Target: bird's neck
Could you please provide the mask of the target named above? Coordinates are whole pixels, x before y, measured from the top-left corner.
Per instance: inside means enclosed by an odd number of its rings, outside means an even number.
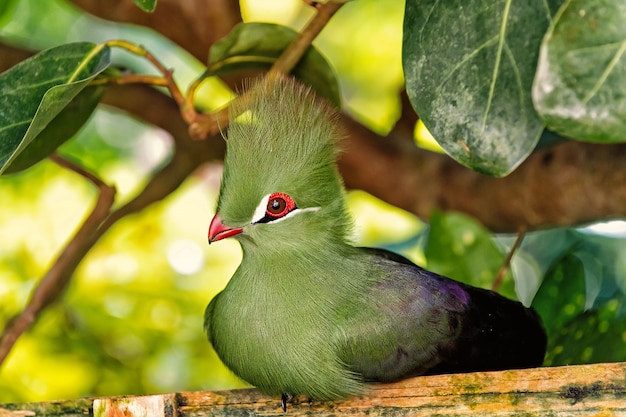
[[[351,234],[352,222],[345,208],[345,201],[341,192],[331,205],[325,206],[317,212],[298,214],[304,217],[290,224],[286,221],[280,225],[287,227],[274,228],[271,235],[266,236],[254,235],[252,239],[241,240],[243,255],[240,271],[242,275],[251,272],[249,277],[243,278],[254,280],[254,286],[267,285],[273,288],[295,289],[295,293],[308,290],[323,294],[327,291],[337,290],[343,285],[353,288],[364,282],[363,276],[370,275],[366,270],[367,264],[358,259],[359,250],[352,245],[348,238]],[[260,282],[258,275],[262,273],[264,282]]]
[[[304,245],[279,245],[271,250],[265,250],[259,247],[245,248],[240,269],[243,280],[258,290],[260,286],[267,286],[269,291],[299,294],[309,292],[330,298],[334,297],[334,293],[342,290],[338,287],[347,286],[353,287],[358,286],[364,275],[367,275],[366,266],[358,262],[355,255],[357,249],[343,241],[336,242],[331,239],[311,239]]]

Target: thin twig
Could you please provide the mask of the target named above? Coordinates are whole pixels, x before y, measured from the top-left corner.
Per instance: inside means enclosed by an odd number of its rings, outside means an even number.
[[[526,230],[526,226],[522,225],[518,228],[517,236],[512,247],[507,255],[496,276],[493,283],[492,288],[493,291],[497,291],[501,285],[505,275],[509,268],[513,256],[523,240]]]
[[[266,77],[280,77],[291,72],[315,39],[333,16],[345,3],[330,1],[324,4],[320,4],[316,6],[317,12],[305,27],[285,50],[269,70]],[[189,132],[192,138],[198,140],[202,140],[211,135],[216,135],[220,129],[224,129],[228,125],[229,119],[229,109],[225,108],[212,113],[197,113],[195,119],[189,123]],[[243,104],[247,103],[255,93],[253,90],[249,90],[235,99]],[[188,91],[187,103],[190,100]],[[246,108],[244,104],[238,108]]]
[[[101,189],[109,186],[105,183],[102,180],[92,173],[68,159],[62,156],[55,152],[56,153],[51,154],[49,158],[58,165],[74,172],[87,179],[98,188]]]
[[[269,71],[269,74],[288,74],[295,66],[299,61],[315,39],[333,16],[345,3],[341,2],[328,1],[326,4],[316,6],[317,12],[304,29],[300,32],[296,38],[284,51]]]
[[[206,70],[202,75],[192,82],[188,88],[185,97],[184,102],[181,107],[180,110],[182,117],[189,125],[193,124],[197,119],[199,117],[199,113],[196,111],[194,103],[194,98],[197,90],[202,84],[210,75]]]
[[[41,311],[57,299],[67,286],[74,270],[93,245],[93,236],[103,221],[109,214],[115,198],[115,188],[106,184],[94,175],[73,163],[56,154],[51,157],[56,163],[77,173],[87,179],[98,187],[100,191],[95,205],[92,211],[80,228],[66,246],[52,266],[37,286],[24,310],[7,325],[0,339],[0,365],[4,361],[20,335],[32,325]]]
[[[97,177],[70,161],[56,154],[50,157],[58,164],[79,174],[97,186],[100,191],[96,204],[92,212],[35,289],[29,302],[23,311],[7,325],[0,340],[0,365],[2,364],[20,335],[34,323],[39,313],[59,297],[69,282],[75,270],[86,254],[106,231],[123,217],[139,211],[171,194],[204,160],[194,152],[195,147],[182,146],[178,144],[171,160],[153,176],[140,193],[133,199],[113,212],[109,211],[114,203],[115,189],[102,181]]]
[[[173,79],[173,71],[167,68],[152,54],[142,46],[123,40],[111,40],[106,42],[107,45],[111,47],[118,47],[136,55],[143,57],[152,63],[163,76],[164,84],[157,84],[166,86],[172,97],[181,108],[183,106],[185,99],[177,85]]]
[[[120,76],[114,77],[99,78],[93,81],[90,85],[96,85],[101,84],[105,85],[112,84],[118,85],[131,84],[146,84],[155,86],[169,87],[169,81],[163,77],[159,76],[136,74],[125,74]]]

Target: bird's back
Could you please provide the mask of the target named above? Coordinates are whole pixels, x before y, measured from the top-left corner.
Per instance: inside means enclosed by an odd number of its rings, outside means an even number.
[[[349,337],[344,360],[368,380],[391,381],[415,375],[426,374],[481,371],[541,366],[546,349],[546,335],[539,318],[533,310],[488,290],[471,287],[423,269],[400,256],[383,250],[364,249],[363,256],[386,276],[370,289],[368,303],[374,308],[363,308],[346,326]]]

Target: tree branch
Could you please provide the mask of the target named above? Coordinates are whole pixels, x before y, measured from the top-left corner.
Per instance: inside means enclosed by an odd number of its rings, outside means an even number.
[[[405,98],[402,117],[392,132],[386,137],[381,137],[347,116],[342,115],[341,121],[345,128],[346,137],[342,144],[343,151],[339,161],[340,169],[348,188],[362,189],[390,203],[427,219],[434,209],[460,211],[473,216],[495,232],[515,232],[522,225],[530,230],[552,226],[577,224],[596,220],[626,216],[626,168],[623,162],[626,158],[626,144],[600,145],[570,141],[534,153],[508,177],[500,179],[488,177],[465,168],[447,156],[423,150],[413,144],[413,127],[417,117]],[[111,87],[104,101],[168,131],[176,138],[188,137],[187,129],[171,99],[151,88],[139,86]],[[208,152],[204,160],[221,158],[224,150],[223,140],[211,141],[185,154],[197,158]],[[15,48],[0,45],[0,70],[4,70],[27,57],[28,53]]]
[[[626,364],[621,363],[602,364],[429,376],[423,376],[386,384],[372,384],[371,389],[363,394],[336,401],[319,402],[298,395],[288,407],[289,416],[368,415],[380,415],[425,417],[433,415],[455,417],[545,416],[561,417],[622,416],[626,414],[626,405],[624,401]],[[60,417],[83,415],[110,416],[135,416],[144,415],[154,417],[183,416],[230,416],[281,415],[279,398],[265,395],[253,388],[225,391],[203,391],[172,393],[155,395],[81,399],[75,400],[39,403],[5,404],[0,412],[7,411],[9,416],[26,415],[54,415]]]
[[[390,203],[407,210],[423,218],[428,218],[434,209],[462,211],[476,218],[493,231],[514,232],[522,225],[530,230],[543,227],[578,224],[595,220],[626,216],[626,169],[623,163],[626,153],[626,145],[599,145],[575,142],[569,142],[535,153],[512,174],[504,179],[490,178],[464,168],[448,157],[422,150],[414,146],[412,140],[413,125],[417,118],[405,97],[403,115],[393,132],[384,139],[346,116],[342,118],[348,136],[343,144],[344,152],[340,160],[340,169],[348,187],[362,189]],[[170,25],[171,18],[163,20],[133,11],[128,14],[116,9],[122,6],[101,5],[97,0],[72,0],[77,4],[103,18],[145,24],[166,35],[199,57],[198,45],[176,31],[196,32],[207,26],[207,22],[223,19],[234,22],[232,9],[221,0],[212,1],[203,8],[199,6],[200,0],[191,2],[212,18],[206,18],[201,22],[193,16],[185,15],[187,8],[175,0],[162,0],[156,10],[175,17],[186,24]],[[214,40],[228,32],[215,30],[202,45],[204,55]],[[109,3],[121,5],[125,0],[117,0]]]
[[[514,233],[521,225],[533,229],[557,225],[569,225],[612,217],[626,216],[626,173],[623,162],[626,157],[626,144],[602,146],[572,141],[534,153],[511,176],[500,179],[488,177],[465,168],[446,156],[417,148],[412,140],[413,117],[408,110],[388,137],[381,137],[344,114],[341,119],[347,135],[341,146],[344,151],[341,155],[339,165],[348,188],[361,189],[426,219],[434,209],[461,211],[472,215],[493,231]],[[175,137],[184,136],[185,127],[169,98],[148,87],[132,86],[132,89],[118,88],[112,89],[105,102],[127,111],[168,131]],[[204,160],[221,158],[224,151],[223,140],[209,140],[205,152],[211,152]],[[144,103],[152,103],[152,107],[146,108]],[[198,157],[204,153],[194,153]]]
[[[154,13],[146,13],[142,11],[129,0],[70,0],[76,5],[87,12],[104,19],[118,22],[135,24],[149,27],[154,29],[185,49],[201,62],[206,62],[210,46],[216,41],[227,35],[235,24],[241,22],[241,15],[238,1],[228,0],[159,0]]]
[[[2,363],[21,334],[32,325],[42,310],[56,300],[65,289],[75,269],[95,242],[94,235],[103,221],[108,215],[115,199],[115,188],[105,184],[94,175],[85,171],[72,163],[55,155],[54,160],[61,165],[74,171],[86,178],[99,188],[99,194],[94,208],[75,235],[71,238],[65,248],[35,289],[25,309],[7,325],[0,339],[0,365]]]
[[[489,177],[470,170],[460,165],[446,155],[438,154],[418,148],[404,136],[395,136],[396,131],[384,139],[348,117],[342,117],[348,136],[343,144],[344,152],[339,160],[340,168],[347,187],[362,189],[390,203],[427,219],[434,209],[460,211],[475,217],[491,230],[498,232],[515,232],[522,225],[530,230],[554,226],[572,225],[597,220],[626,216],[626,167],[623,162],[626,158],[626,144],[602,145],[570,141],[534,153],[509,176],[501,179]]]
[[[311,45],[314,40],[324,28],[332,17],[345,3],[330,1],[316,7],[317,12],[302,31],[298,35],[295,40],[291,43],[274,64],[270,70],[268,75],[279,74],[286,74],[290,72],[300,60],[304,54]]]
[[[165,128],[175,135],[175,150],[171,160],[153,176],[143,190],[133,199],[115,211],[109,212],[114,202],[115,189],[105,184],[95,176],[72,163],[57,156],[52,157],[57,163],[78,173],[100,188],[100,192],[95,208],[35,289],[24,311],[7,325],[0,340],[0,364],[2,363],[21,334],[32,325],[41,311],[59,297],[69,282],[76,268],[90,249],[108,229],[123,217],[139,211],[171,194],[198,166],[207,161],[224,154],[224,142],[215,136],[212,140],[200,142],[193,141],[188,135],[186,126],[180,117],[158,119],[161,114],[178,115],[176,102],[148,86],[136,85],[121,87],[111,87],[104,98],[104,103],[118,103],[122,100],[129,109],[137,111],[138,107],[147,111],[146,116],[148,122]],[[138,97],[149,101],[137,101]]]

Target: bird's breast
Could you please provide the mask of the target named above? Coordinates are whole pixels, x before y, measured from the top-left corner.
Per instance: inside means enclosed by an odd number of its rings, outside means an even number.
[[[263,291],[242,293],[230,291],[227,287],[220,297],[214,311],[211,325],[212,341],[216,351],[224,363],[241,378],[266,391],[287,392],[302,392],[298,388],[319,379],[318,374],[326,369],[338,367],[336,344],[338,330],[329,319],[330,315],[320,311],[316,306],[308,305],[302,301],[276,291],[270,294]],[[303,381],[308,373],[310,381]]]

